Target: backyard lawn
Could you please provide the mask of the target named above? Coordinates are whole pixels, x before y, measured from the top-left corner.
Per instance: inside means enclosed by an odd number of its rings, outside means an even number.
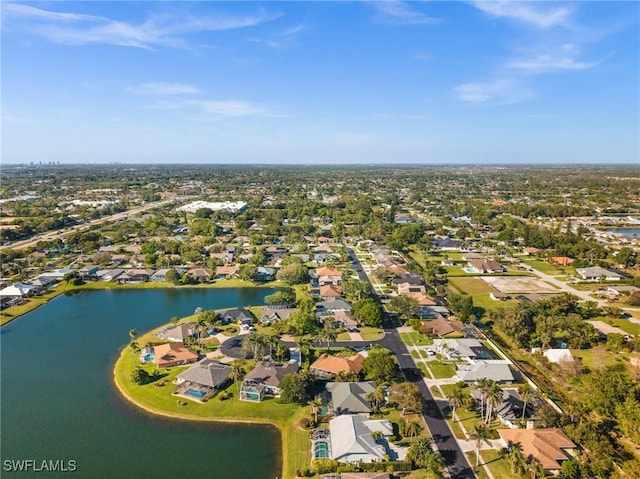
[[[163,386],[159,387],[154,384],[138,385],[131,380],[130,375],[134,368],[134,354],[127,346],[122,352],[114,367],[114,380],[125,396],[143,408],[153,413],[186,419],[217,421],[235,421],[270,424],[279,427],[282,436],[283,476],[287,478],[294,478],[296,470],[308,468],[310,461],[309,431],[297,427],[300,418],[310,415],[309,407],[304,407],[294,404],[280,404],[271,398],[259,403],[246,402],[238,400],[238,390],[236,384],[231,385],[226,389],[232,396],[228,399],[222,401],[218,395],[203,404],[171,395],[175,387],[172,383],[177,374],[186,368],[176,367],[161,370]],[[155,369],[155,364],[144,367],[151,375]]]
[[[456,277],[454,278],[450,278],[449,282],[453,284],[456,288],[469,294],[484,293],[490,293],[495,290],[486,282],[481,279],[473,277]]]

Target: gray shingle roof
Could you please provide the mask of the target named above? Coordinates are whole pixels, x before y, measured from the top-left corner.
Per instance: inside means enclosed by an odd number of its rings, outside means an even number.
[[[334,411],[339,414],[367,413],[371,412],[370,402],[365,397],[375,390],[377,386],[372,380],[367,382],[334,382],[326,384],[326,388],[330,393]]]
[[[231,367],[213,360],[205,358],[179,374],[176,378],[209,387],[216,388],[223,384],[228,379],[231,372]]]

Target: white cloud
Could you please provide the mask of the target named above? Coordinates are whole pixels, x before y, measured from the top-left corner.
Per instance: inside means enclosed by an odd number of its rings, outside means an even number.
[[[162,100],[152,104],[150,108],[162,110],[181,110],[194,111],[215,118],[237,118],[261,116],[273,116],[272,111],[263,105],[252,102],[240,100],[184,100],[178,101]]]
[[[424,14],[410,7],[406,2],[399,0],[385,0],[383,1],[377,1],[369,2],[376,10],[376,19],[381,22],[399,25],[408,25],[433,24],[440,23],[441,20]]]
[[[533,93],[514,78],[500,78],[487,82],[465,83],[454,87],[453,91],[458,100],[467,103],[473,103],[477,104],[488,103],[508,104],[521,102],[529,100],[533,97]]]
[[[190,15],[150,15],[143,23],[134,24],[105,17],[72,13],[51,11],[14,3],[3,3],[2,10],[6,18],[27,22],[26,28],[56,43],[75,45],[95,43],[151,49],[155,46],[165,46],[185,49],[187,43],[179,36],[196,32],[229,30],[250,27],[272,20],[277,17],[261,9],[255,13],[238,16],[225,15],[220,13],[196,16]]]
[[[165,96],[178,95],[188,95],[201,93],[201,90],[194,86],[193,85],[167,82],[149,82],[147,83],[143,83],[126,88],[126,91],[143,95]]]
[[[254,37],[249,40],[275,49],[283,49],[287,47],[302,33],[308,30],[308,27],[302,23],[277,33],[268,38],[264,38]]]
[[[538,74],[562,71],[577,71],[589,69],[597,65],[597,62],[587,62],[579,61],[569,56],[546,54],[541,54],[529,59],[514,60],[508,63],[507,67],[512,69],[521,71],[530,74]]]
[[[540,4],[545,2],[539,2],[535,6],[529,2],[524,2],[508,0],[486,1],[473,1],[472,3],[475,7],[492,16],[500,18],[507,18],[519,21],[541,29],[545,29],[562,26],[568,26],[570,18],[574,11],[573,7],[568,6],[540,8]]]

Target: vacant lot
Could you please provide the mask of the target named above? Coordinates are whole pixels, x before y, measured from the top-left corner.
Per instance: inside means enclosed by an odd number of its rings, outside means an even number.
[[[492,287],[486,282],[481,279],[474,277],[456,277],[454,278],[449,278],[449,282],[456,286],[460,290],[465,292],[469,294],[490,293],[493,291]],[[501,279],[499,278],[488,278],[491,279]]]
[[[554,293],[558,291],[552,286],[536,278],[528,277],[495,277],[483,276],[482,281],[492,286],[499,291],[506,294],[510,294],[543,293]]]

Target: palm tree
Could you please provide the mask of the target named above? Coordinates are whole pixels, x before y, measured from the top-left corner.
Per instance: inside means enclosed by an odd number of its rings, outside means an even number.
[[[480,414],[481,418],[484,418],[484,404],[485,400],[489,387],[490,381],[485,378],[481,378],[477,381],[476,388],[480,392],[481,408]]]
[[[239,395],[240,388],[240,384],[245,375],[244,362],[243,360],[236,360],[231,363],[231,371],[229,377],[237,386],[238,392]]]
[[[521,398],[523,402],[523,407],[522,416],[521,420],[524,421],[526,412],[526,408],[529,403],[535,398],[535,392],[527,382],[522,387],[519,392]]]
[[[487,417],[485,421],[488,425],[491,421],[493,412],[498,405],[503,401],[503,396],[504,392],[498,383],[492,380],[487,393]]]
[[[421,429],[420,425],[417,422],[413,421],[409,421],[406,426],[405,429],[405,435],[412,438],[416,436],[420,433]]]
[[[303,336],[298,339],[297,342],[301,357],[301,364],[304,363],[304,357],[308,357],[310,353],[311,343],[311,339],[307,336]]]
[[[455,420],[455,416],[456,408],[462,406],[464,399],[464,394],[462,390],[458,387],[456,387],[447,398],[452,409],[452,420],[456,421]]]
[[[137,342],[133,341],[131,341],[129,346],[133,352],[134,356],[134,361],[136,368],[139,367],[138,361],[139,357],[139,354],[141,350]]]
[[[375,390],[370,393],[366,396],[366,400],[370,402],[372,406],[372,409],[376,410],[381,405],[385,398],[385,393],[382,385],[378,385]]]
[[[538,461],[534,459],[533,458],[529,464],[529,470],[531,471],[531,475],[532,479],[542,478],[546,477],[546,471],[542,464]]]
[[[485,425],[479,424],[474,427],[474,431],[469,436],[469,440],[475,440],[476,463],[476,467],[479,466],[480,460],[480,455],[479,453],[480,447],[483,442],[487,444],[487,445],[491,445],[488,438],[489,434],[489,429]]]
[[[130,342],[132,342],[136,340],[138,333],[136,329],[130,329],[129,332]]]
[[[418,467],[423,467],[432,460],[430,456],[435,454],[432,448],[432,444],[431,440],[425,437],[418,437],[410,446],[407,452],[407,458]]]
[[[269,358],[272,359],[273,349],[279,345],[279,336],[274,334],[270,334],[272,335],[268,335],[264,336],[264,345],[268,347],[269,349]]]
[[[505,456],[510,466],[512,473],[519,475],[521,475],[525,473],[527,469],[526,459],[523,454],[521,450],[517,446],[510,442],[509,443],[506,449],[505,447],[506,452]]]
[[[203,339],[207,333],[208,326],[208,322],[206,318],[205,318],[201,315],[199,315],[199,316],[196,323],[196,328],[198,333],[198,337],[200,344],[201,348],[202,347]]]
[[[320,408],[322,407],[323,403],[322,397],[320,395],[316,395],[312,401],[311,403],[312,405],[315,421],[316,426],[318,423],[318,413]]]
[[[279,342],[276,346],[276,356],[278,360],[278,362],[282,362],[283,359],[289,350],[286,345],[283,344]]]

